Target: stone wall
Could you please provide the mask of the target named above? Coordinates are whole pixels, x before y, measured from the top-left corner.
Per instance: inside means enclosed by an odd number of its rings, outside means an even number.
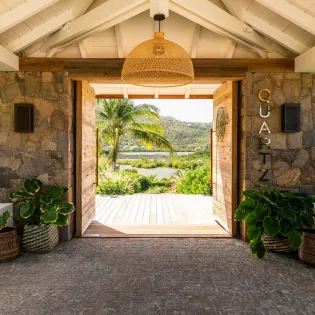
[[[0,72],[0,202],[6,202],[9,191],[21,189],[24,178],[39,177],[48,185],[59,184],[70,188],[68,200],[73,201],[72,191],[74,171],[73,155],[74,149],[74,134],[72,88],[70,79],[63,73],[55,73],[45,72],[41,73],[21,72],[14,72],[8,73]],[[34,133],[14,133],[14,103],[29,103],[34,104]]]
[[[240,112],[240,189],[256,188],[258,184],[263,184],[279,190],[303,191],[309,193],[314,192],[315,188],[315,75],[294,73],[256,73],[248,74],[246,79],[242,83],[242,96]],[[301,131],[296,133],[281,133],[281,107],[282,103],[301,103]],[[268,89],[272,92],[271,105],[271,116],[264,119],[259,115],[259,109],[261,102],[258,98],[258,91],[264,88]],[[271,139],[271,145],[269,151],[270,155],[266,157],[266,162],[263,166],[260,146],[260,138],[264,135]],[[258,134],[263,121],[266,121],[271,133]],[[265,182],[258,181],[262,174],[261,168],[270,169],[265,178],[269,180]]]

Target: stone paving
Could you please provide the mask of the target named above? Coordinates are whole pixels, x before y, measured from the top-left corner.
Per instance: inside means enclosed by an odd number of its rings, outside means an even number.
[[[304,265],[293,257],[267,253],[266,259],[258,260],[251,257],[247,243],[233,239],[75,239],[70,242],[60,244],[53,252],[46,254],[24,254],[12,263],[0,264],[0,315],[7,315],[49,315],[74,315],[79,314],[86,315],[121,314],[166,315],[170,314],[183,315],[223,314],[232,315],[290,315],[315,314],[315,269]]]

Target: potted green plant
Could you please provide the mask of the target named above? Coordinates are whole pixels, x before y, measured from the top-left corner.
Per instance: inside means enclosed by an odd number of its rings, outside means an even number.
[[[9,198],[13,203],[19,207],[18,215],[25,223],[22,240],[22,245],[25,250],[35,252],[43,252],[51,250],[57,245],[59,240],[58,227],[67,226],[68,224],[68,214],[74,211],[74,204],[62,200],[63,195],[68,191],[68,188],[57,186],[48,186],[45,190],[41,181],[37,179],[26,179],[24,182],[24,190],[10,193]]]
[[[310,265],[315,266],[315,226],[314,224],[311,228],[309,227],[304,227],[303,231],[302,232],[302,243],[299,249],[299,258],[305,263]],[[315,195],[311,195],[311,196],[314,202],[315,199]],[[313,208],[313,212],[315,213],[315,211]]]
[[[0,262],[4,262],[13,260],[14,259],[19,255],[20,251],[20,242],[19,237],[15,228],[13,227],[7,227],[8,222],[10,217],[10,213],[9,211],[5,211],[1,216],[0,214]]]
[[[235,214],[235,221],[245,220],[248,230],[247,234],[250,241],[250,248],[254,257],[262,258],[265,254],[266,249],[277,251],[284,251],[297,250],[301,244],[302,240],[301,234],[303,225],[310,227],[314,224],[312,199],[308,195],[301,193],[296,193],[272,191],[262,186],[258,191],[250,190],[246,190],[241,193],[245,196],[245,200],[241,202]]]

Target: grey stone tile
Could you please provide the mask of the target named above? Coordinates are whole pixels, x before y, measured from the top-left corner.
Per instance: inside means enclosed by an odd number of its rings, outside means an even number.
[[[234,239],[199,239],[75,239],[67,243],[62,243],[53,252],[46,254],[25,254],[10,263],[1,264],[0,282],[1,286],[0,313],[5,315],[18,314],[44,315],[48,314],[121,315],[153,314],[164,315],[174,314],[183,315],[221,314],[228,315],[257,315],[314,314],[315,304],[314,292],[315,270],[303,264],[292,256],[285,256],[268,253],[264,259],[258,260],[251,257],[247,243]]]

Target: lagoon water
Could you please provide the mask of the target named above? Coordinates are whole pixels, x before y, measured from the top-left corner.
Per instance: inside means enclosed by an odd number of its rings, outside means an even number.
[[[172,168],[164,167],[160,167],[151,169],[139,168],[134,167],[130,165],[120,165],[120,171],[126,170],[129,169],[135,169],[137,170],[139,174],[147,176],[154,175],[156,175],[158,179],[168,178],[176,173],[179,170]],[[161,157],[165,157],[170,156],[170,152],[121,152],[119,153],[120,159],[126,159],[130,158],[137,159],[137,157],[142,158],[146,156],[149,158],[153,159]],[[180,156],[186,156],[194,152],[176,152],[175,155]]]
[[[177,169],[164,167],[153,168],[153,169],[136,168],[129,165],[120,165],[120,171],[122,171],[128,169],[135,169],[137,170],[139,174],[147,176],[154,175],[156,175],[158,179],[168,178],[173,175],[177,172]]]
[[[170,152],[120,152],[119,155],[124,156],[169,156],[170,154]],[[175,155],[180,156],[185,156],[190,154],[194,152],[176,152]]]

